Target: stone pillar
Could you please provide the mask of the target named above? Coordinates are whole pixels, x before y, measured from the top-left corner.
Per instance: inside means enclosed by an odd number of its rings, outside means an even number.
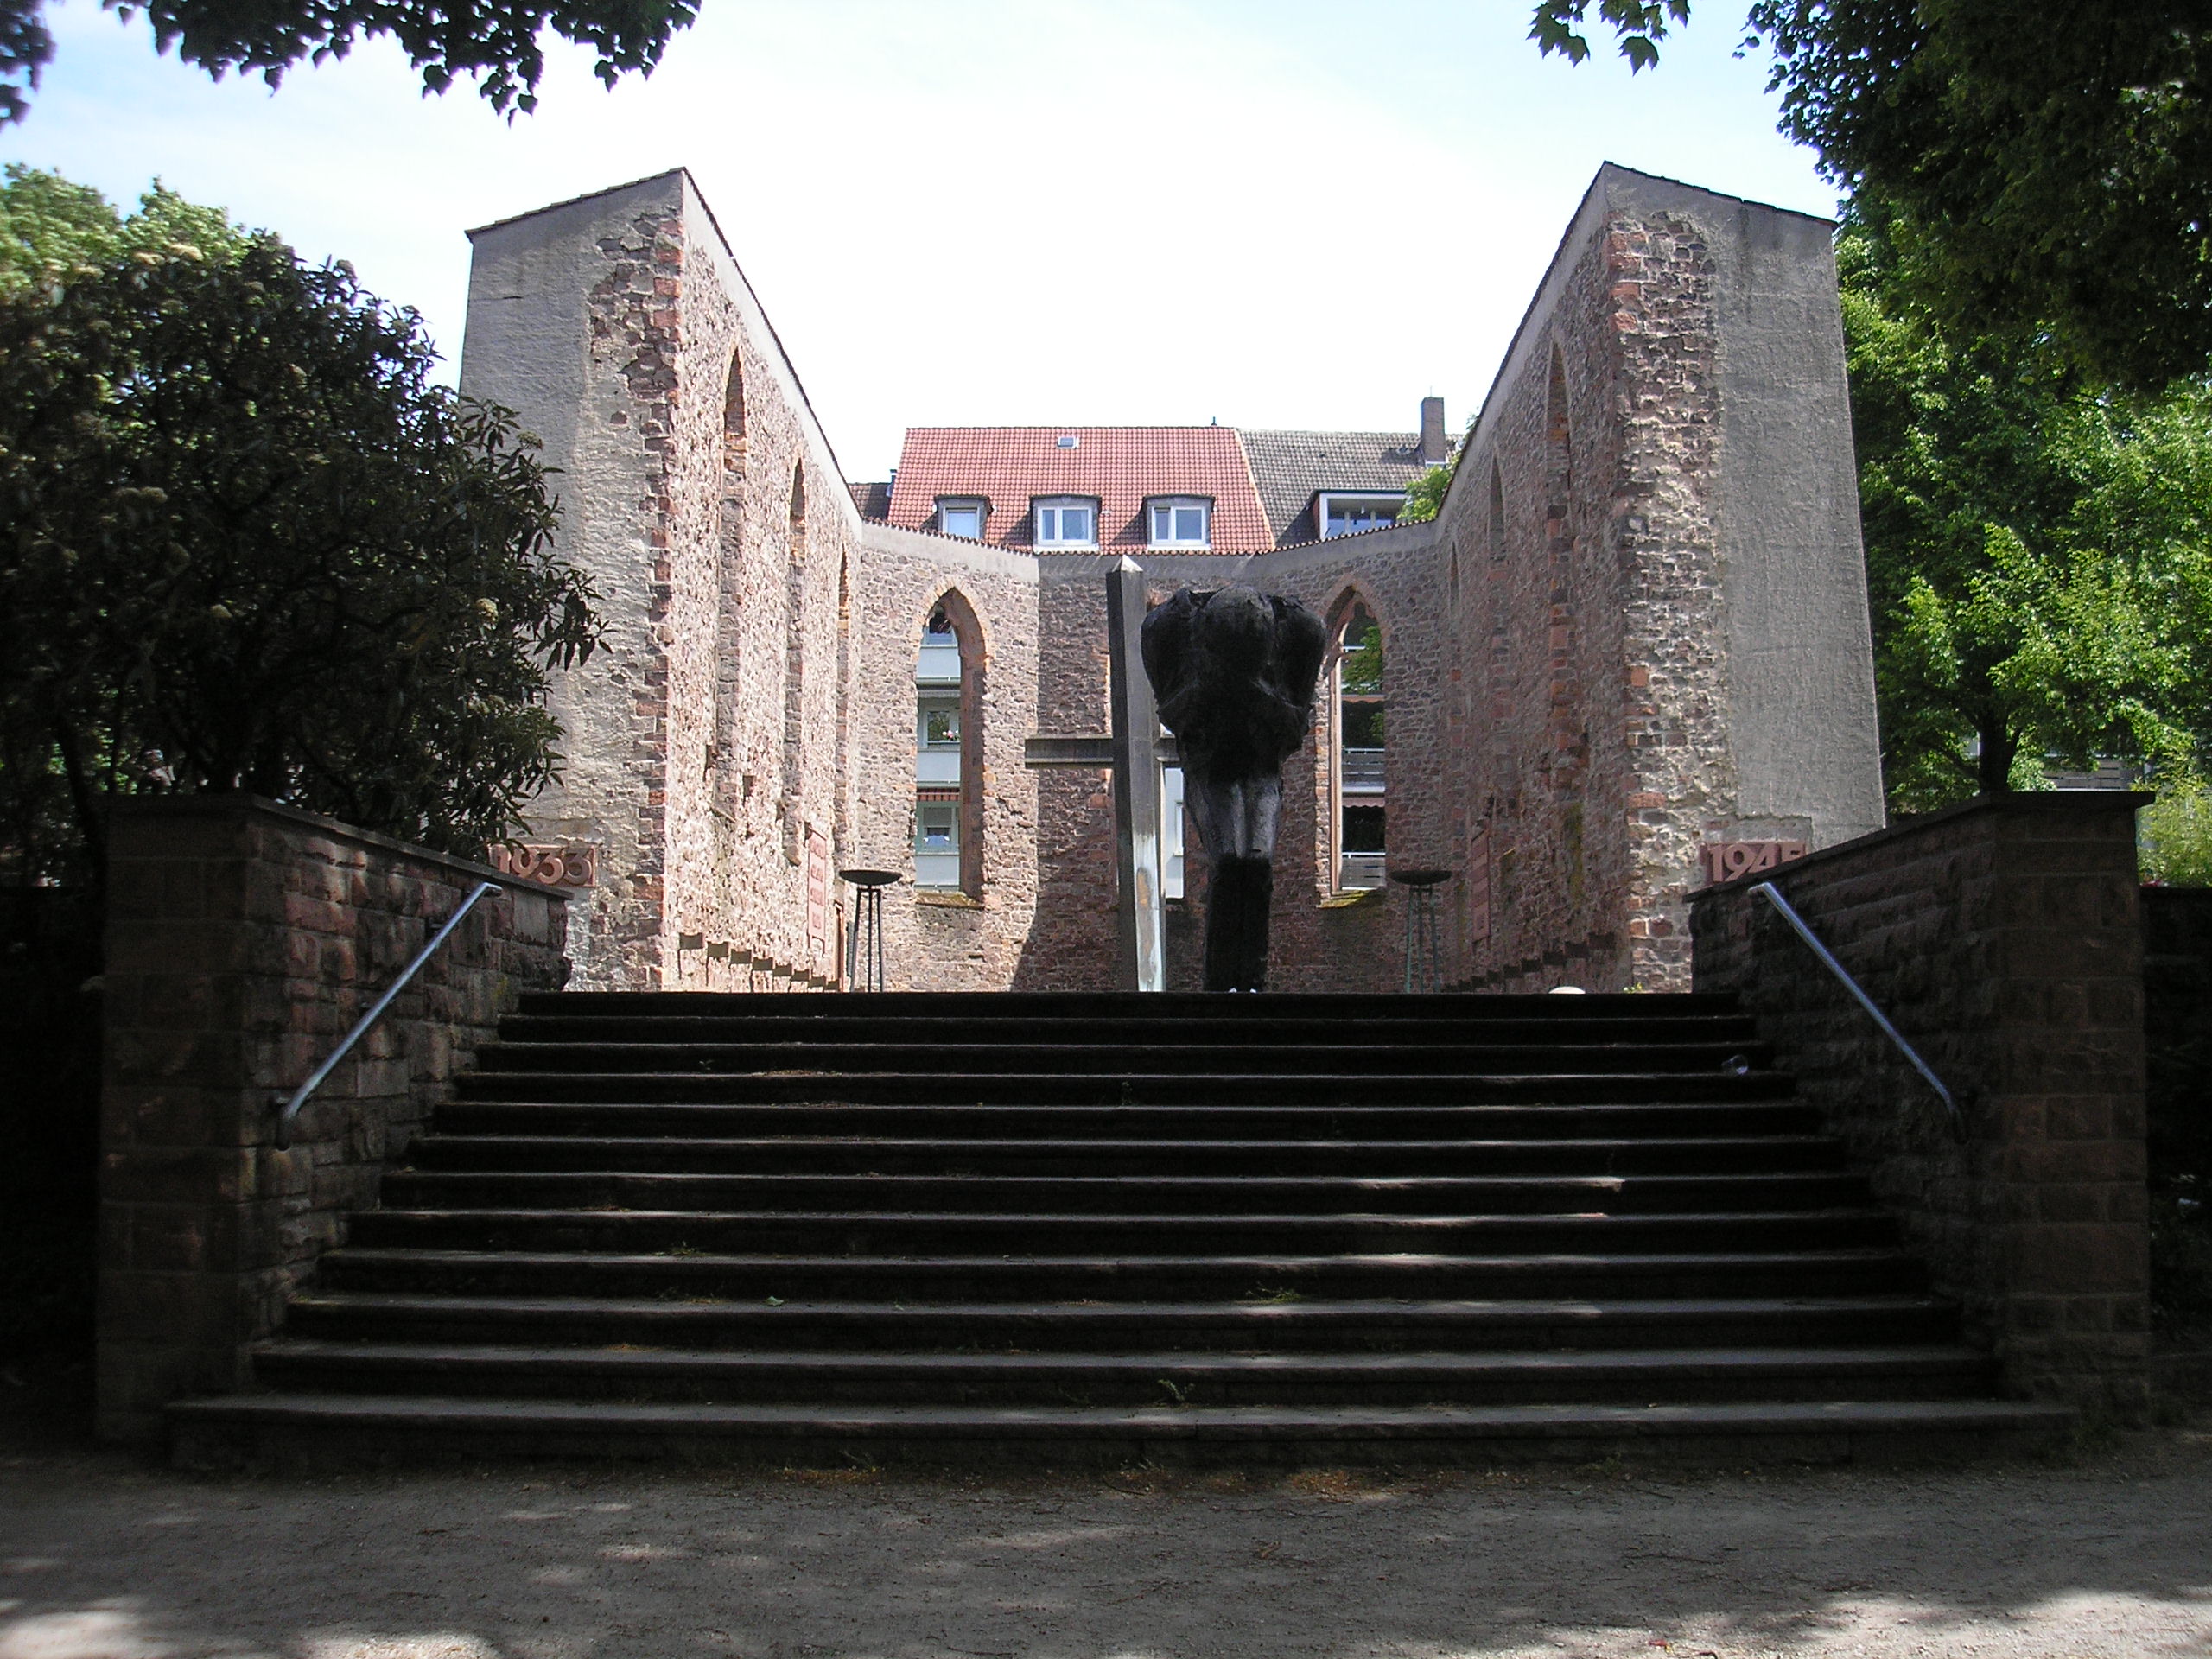
[[[2012,1390],[2134,1419],[2146,1406],[2147,1312],[2142,950],[2133,815],[2148,797],[2107,791],[1987,797],[1824,849],[1780,868],[1706,888],[1692,899],[1696,989],[1739,993],[1808,1098],[1818,1104],[1929,1262],[1935,1287],[1963,1303],[1969,1332],[1993,1348]],[[1960,1098],[1966,1135],[1955,1139],[1940,1101],[1753,887],[1770,879]]]
[[[376,1204],[379,1176],[523,988],[556,988],[564,977],[565,900],[559,892],[251,797],[183,797],[119,803],[111,823],[100,1182],[98,1429],[105,1439],[146,1439],[159,1433],[162,1408],[174,1398],[234,1389],[247,1379],[249,1344],[276,1328],[287,1297],[324,1249],[341,1243],[345,1214]],[[273,1147],[279,1096],[296,1088],[480,880],[499,882],[324,1086],[298,1122],[289,1152]]]

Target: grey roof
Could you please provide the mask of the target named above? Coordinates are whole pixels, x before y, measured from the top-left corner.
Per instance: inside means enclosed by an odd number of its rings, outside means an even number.
[[[1420,434],[1413,432],[1291,431],[1239,429],[1248,462],[1278,546],[1319,540],[1321,528],[1313,522],[1313,497],[1323,490],[1402,491],[1429,469],[1419,459]]]
[[[889,480],[858,482],[849,480],[847,486],[862,518],[868,520],[881,521],[887,519],[892,486]]]

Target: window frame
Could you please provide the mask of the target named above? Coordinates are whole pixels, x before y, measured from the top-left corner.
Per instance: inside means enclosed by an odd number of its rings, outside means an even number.
[[[1211,550],[1211,518],[1215,504],[1214,498],[1197,495],[1173,494],[1147,497],[1144,502],[1148,549],[1166,550]],[[1158,532],[1162,512],[1167,514],[1170,531],[1174,529],[1174,518],[1180,511],[1196,508],[1201,515],[1198,537],[1195,541],[1173,536],[1162,540]]]
[[[1060,494],[1032,498],[1033,545],[1040,549],[1063,549],[1078,550],[1095,550],[1100,546],[1098,533],[1101,514],[1100,499],[1084,495]],[[1070,539],[1057,534],[1058,522],[1055,518],[1055,533],[1048,537],[1044,530],[1046,513],[1058,514],[1071,507],[1080,507],[1090,514],[1090,534],[1083,539]]]
[[[986,540],[990,511],[990,500],[982,496],[949,495],[936,497],[934,512],[938,533],[956,538],[981,542]],[[948,518],[950,512],[973,510],[976,516],[976,531],[972,537],[949,528]]]
[[[1332,539],[1395,525],[1404,509],[1407,493],[1380,490],[1334,490],[1317,492],[1314,504],[1315,518],[1319,539]],[[1332,505],[1338,503],[1379,503],[1394,502],[1397,510],[1388,522],[1332,531],[1328,527]]]

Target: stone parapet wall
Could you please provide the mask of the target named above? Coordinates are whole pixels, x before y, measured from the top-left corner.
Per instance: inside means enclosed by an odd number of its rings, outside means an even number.
[[[121,803],[111,823],[105,988],[105,1074],[101,1121],[98,1421],[103,1437],[135,1440],[156,1433],[168,1400],[233,1389],[246,1381],[246,1345],[276,1328],[288,1294],[341,1238],[344,1215],[376,1204],[378,1179],[523,989],[558,988],[564,979],[565,900],[560,894],[490,870],[249,797],[194,797]],[[303,1110],[287,1151],[274,1146],[280,1107],[480,880],[499,882]]]
[[[1818,1105],[1929,1265],[1936,1290],[1963,1303],[1970,1332],[1994,1351],[2010,1388],[2133,1417],[2145,1403],[2147,1303],[2142,944],[2133,812],[2146,797],[2083,791],[1988,798],[1827,849],[1775,871],[1707,889],[1692,902],[1697,990],[1738,992],[1808,1100]],[[1769,879],[1947,1083],[1963,1110],[1964,1140],[1955,1138],[1940,1100],[1753,887]]]

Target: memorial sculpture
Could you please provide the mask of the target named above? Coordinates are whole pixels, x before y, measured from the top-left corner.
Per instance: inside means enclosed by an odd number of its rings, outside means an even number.
[[[1185,795],[1210,870],[1203,986],[1207,991],[1261,991],[1265,987],[1275,840],[1281,815],[1281,764],[1304,742],[1327,643],[1321,620],[1295,601],[1235,585],[1215,590],[1182,588],[1145,617],[1140,650],[1163,725],[1178,738]]]

